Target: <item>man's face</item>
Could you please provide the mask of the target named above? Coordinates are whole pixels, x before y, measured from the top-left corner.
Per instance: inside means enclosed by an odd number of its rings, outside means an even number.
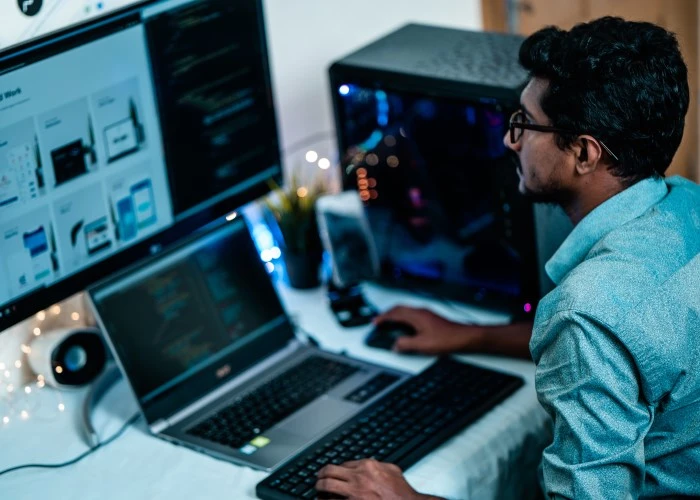
[[[542,132],[530,130],[516,130],[516,134],[522,132],[521,136],[516,143],[512,143],[508,131],[504,137],[504,144],[517,155],[519,162],[517,172],[520,179],[519,186],[519,191],[536,202],[555,203],[560,203],[566,199],[568,192],[566,178],[573,161],[573,155],[571,151],[563,151],[555,144],[555,134],[548,132]],[[550,120],[541,109],[540,102],[541,97],[548,87],[548,81],[534,77],[522,92],[520,101],[521,107],[529,123],[541,125],[551,125]]]

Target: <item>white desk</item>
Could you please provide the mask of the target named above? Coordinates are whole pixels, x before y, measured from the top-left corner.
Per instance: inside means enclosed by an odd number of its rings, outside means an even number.
[[[27,469],[0,476],[0,499],[238,499],[255,498],[255,485],[267,474],[208,457],[150,436],[140,420],[115,441],[76,464],[59,469]],[[495,357],[468,355],[463,359],[519,375],[525,379],[526,385],[478,421],[407,471],[406,478],[419,491],[454,498],[532,498],[536,490],[536,467],[548,438],[546,415],[537,401],[534,386],[534,366],[531,362]],[[43,388],[39,407],[29,420],[14,422],[0,429],[0,470],[19,464],[64,462],[87,450],[79,413],[86,390],[62,394],[66,412],[56,412],[57,392]],[[349,355],[416,372],[430,364],[432,358],[420,356],[403,356],[366,347],[362,342],[370,326],[344,329],[337,324],[326,304],[323,290],[293,291],[280,284],[279,291],[288,311],[303,329],[314,333],[321,346],[332,351],[346,350]],[[109,437],[137,410],[136,403],[122,380],[102,400],[93,418],[102,439]],[[465,310],[373,287],[366,287],[366,297],[382,310],[397,304],[428,305],[437,312],[455,319],[466,319]],[[503,318],[472,311],[468,317],[478,317],[481,321],[497,322]]]

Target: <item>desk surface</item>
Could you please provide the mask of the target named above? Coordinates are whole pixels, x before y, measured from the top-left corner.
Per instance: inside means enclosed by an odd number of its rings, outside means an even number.
[[[139,421],[115,441],[76,464],[59,469],[25,469],[0,477],[0,497],[11,499],[55,498],[60,499],[166,499],[255,498],[255,485],[267,474],[209,457],[150,436],[143,422]],[[522,376],[526,382],[525,386],[474,424],[408,470],[405,477],[419,491],[454,498],[529,498],[536,492],[536,468],[547,439],[547,419],[537,400],[534,388],[534,365],[527,361],[476,355],[464,355],[465,360]],[[0,470],[24,463],[50,463],[66,461],[86,451],[80,413],[85,390],[60,393],[51,389],[42,389],[42,396],[34,399],[36,407],[31,418],[0,427]],[[313,333],[323,348],[416,373],[433,361],[431,357],[402,355],[365,347],[363,340],[370,326],[342,329],[331,315],[323,290],[299,291],[278,284],[278,289],[289,314],[302,329]],[[382,311],[396,304],[427,306],[447,317],[491,323],[504,322],[503,317],[464,307],[458,307],[370,286],[365,288],[366,298]],[[112,435],[138,408],[124,381],[120,381],[104,398],[92,416],[102,440]],[[66,407],[64,412],[57,412],[59,397]]]

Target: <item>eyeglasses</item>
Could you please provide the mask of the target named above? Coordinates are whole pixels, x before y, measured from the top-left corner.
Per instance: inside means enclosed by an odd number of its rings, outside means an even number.
[[[542,132],[575,134],[574,132],[555,127],[528,123],[525,114],[523,110],[518,110],[511,115],[509,122],[510,139],[512,144],[516,144],[522,136],[524,129]],[[619,159],[602,141],[595,139],[601,146],[615,161],[619,163]]]

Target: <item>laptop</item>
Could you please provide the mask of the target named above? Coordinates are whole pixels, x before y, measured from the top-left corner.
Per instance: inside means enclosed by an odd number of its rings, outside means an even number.
[[[241,218],[191,237],[182,243],[91,287],[87,292],[103,333],[139,404],[151,432],[158,437],[222,459],[269,472],[311,444],[333,430],[409,377],[406,373],[328,352],[296,338],[293,324],[285,312],[252,239],[246,221]]]

